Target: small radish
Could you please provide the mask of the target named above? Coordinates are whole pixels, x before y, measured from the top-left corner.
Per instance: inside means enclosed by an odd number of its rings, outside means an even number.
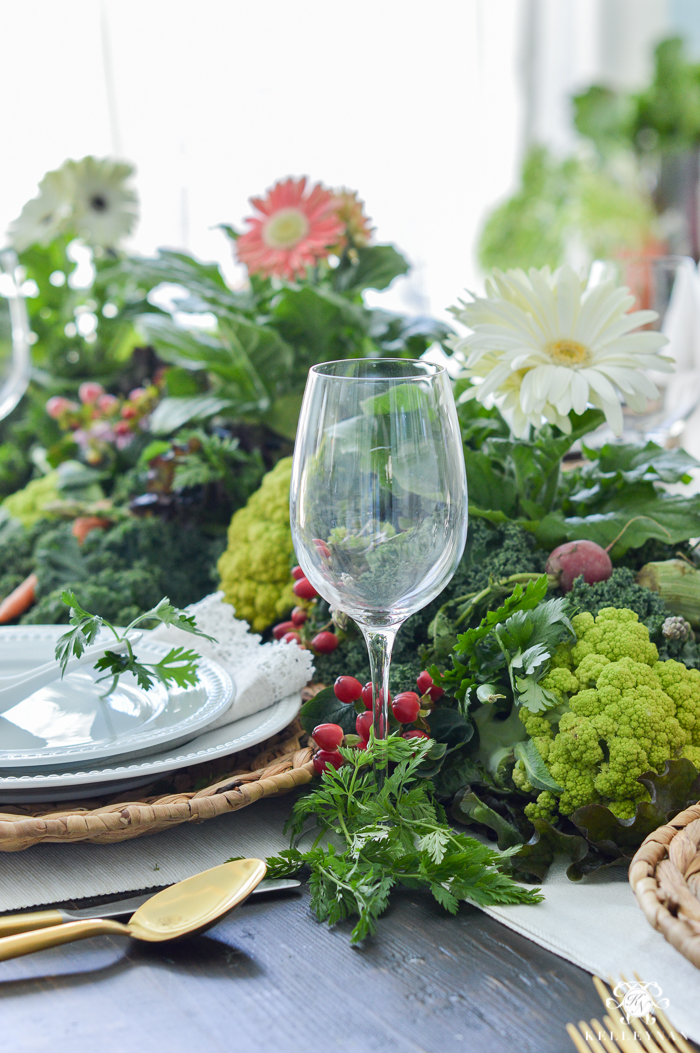
[[[562,591],[566,592],[570,591],[576,578],[583,576],[586,583],[591,584],[609,579],[614,569],[608,551],[591,540],[576,540],[560,545],[551,552],[546,564],[546,572],[555,577]]]

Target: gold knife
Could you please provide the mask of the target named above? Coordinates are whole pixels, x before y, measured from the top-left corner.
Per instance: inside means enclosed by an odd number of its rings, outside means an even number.
[[[112,919],[124,916],[129,917],[158,890],[134,897],[120,899],[98,906],[69,910],[57,909],[14,914],[0,917],[0,937],[54,926],[74,921],[90,919]],[[263,879],[253,891],[253,895],[289,890],[300,886],[301,882],[294,879]]]

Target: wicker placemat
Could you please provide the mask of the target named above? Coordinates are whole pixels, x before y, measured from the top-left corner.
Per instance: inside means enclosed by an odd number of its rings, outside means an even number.
[[[295,721],[289,727],[251,750],[226,758],[181,770],[167,784],[163,779],[149,787],[151,795],[136,799],[126,794],[64,804],[26,805],[7,806],[0,814],[0,852],[18,852],[42,842],[69,842],[87,841],[99,844],[116,842],[156,833],[182,823],[199,822],[243,808],[263,798],[285,793],[310,781],[313,775],[312,752],[299,723]]]
[[[647,837],[633,858],[629,871],[629,879],[638,901],[649,923],[694,965],[700,969],[700,802],[681,812],[668,824],[659,828]]]

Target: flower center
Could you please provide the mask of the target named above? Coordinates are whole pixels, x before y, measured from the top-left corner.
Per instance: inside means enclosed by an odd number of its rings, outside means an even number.
[[[289,249],[295,246],[307,233],[309,229],[309,224],[307,218],[300,210],[293,208],[284,208],[274,213],[265,223],[262,229],[262,238],[270,248],[281,249]]]
[[[589,358],[589,351],[586,346],[576,341],[569,339],[561,339],[548,343],[545,349],[554,362],[560,365],[569,366],[581,365],[587,362]]]
[[[94,210],[100,212],[107,210],[107,200],[100,194],[95,194],[90,199],[90,207]]]

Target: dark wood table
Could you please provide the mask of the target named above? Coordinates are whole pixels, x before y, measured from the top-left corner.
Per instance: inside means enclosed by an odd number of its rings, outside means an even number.
[[[400,892],[380,922],[378,935],[360,949],[348,945],[349,924],[332,930],[316,921],[308,908],[307,890],[282,896],[254,897],[206,935],[181,943],[156,947],[112,937],[95,938],[0,964],[0,1049],[5,1053],[309,1053],[396,1051],[411,1053],[565,1053],[574,1048],[564,1030],[566,1022],[601,1016],[601,1004],[587,973],[500,925],[477,909],[465,905],[456,917],[447,916],[427,894]],[[263,803],[265,816],[283,820],[289,812],[289,797]]]

